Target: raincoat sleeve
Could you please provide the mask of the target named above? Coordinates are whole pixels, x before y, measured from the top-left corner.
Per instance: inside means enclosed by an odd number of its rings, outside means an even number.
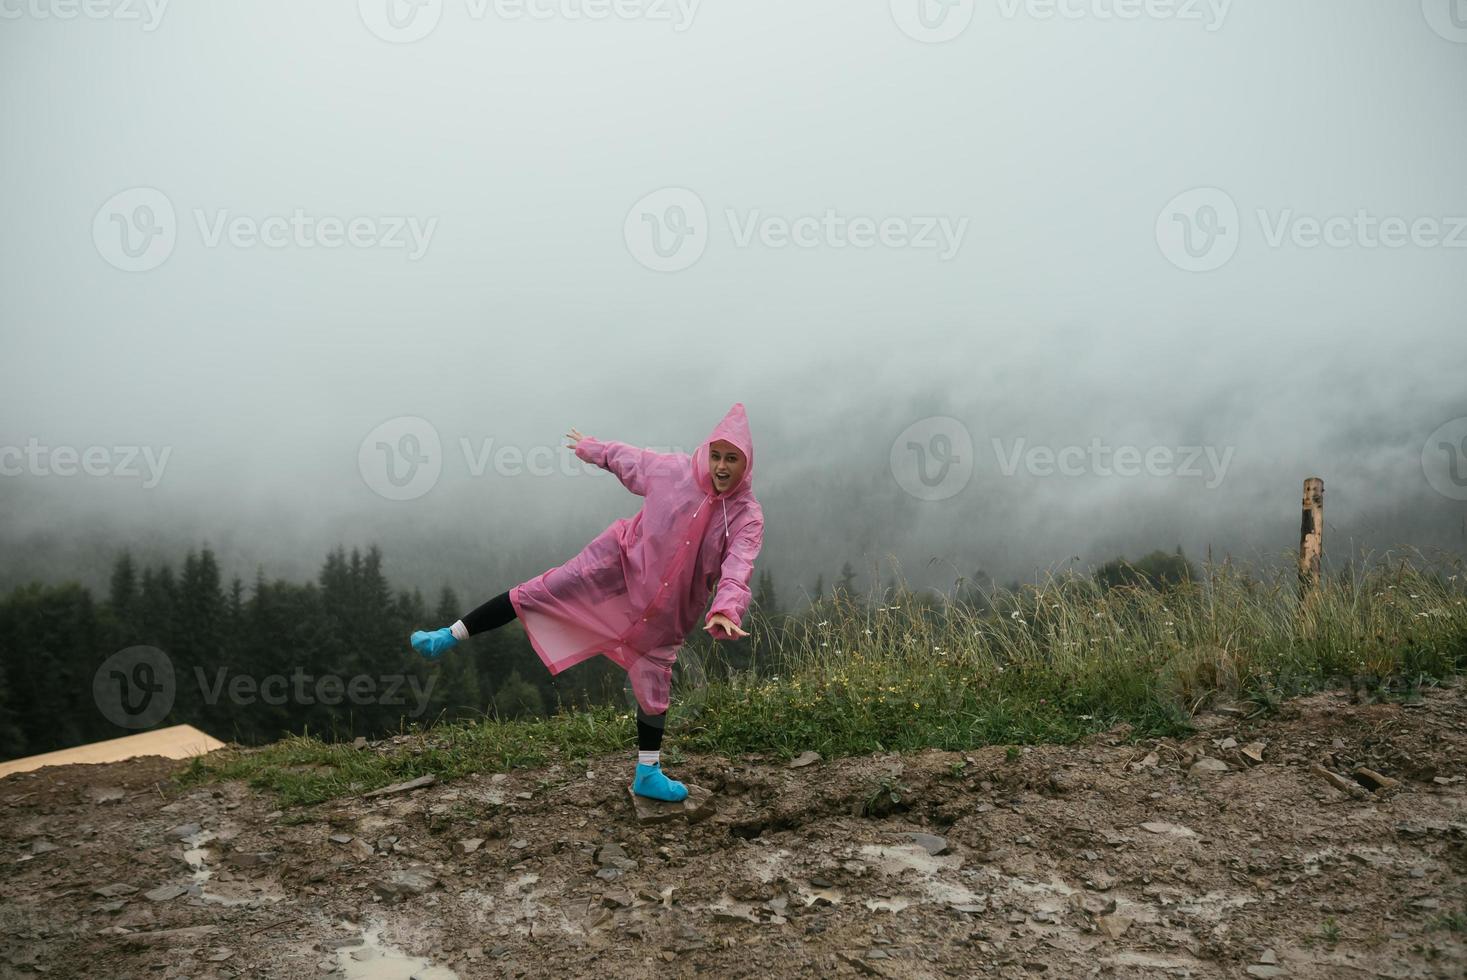
[[[705,619],[705,627],[714,614],[722,614],[742,628],[742,621],[752,599],[750,584],[755,560],[762,546],[763,520],[761,513],[756,513],[733,532],[721,568],[721,576],[716,589],[713,602]],[[734,636],[721,627],[711,633],[714,639],[730,639]]]
[[[646,496],[649,475],[653,472],[659,454],[615,441],[603,441],[587,436],[578,441],[574,451],[576,455],[584,461],[608,470],[617,476],[627,489],[640,496]]]

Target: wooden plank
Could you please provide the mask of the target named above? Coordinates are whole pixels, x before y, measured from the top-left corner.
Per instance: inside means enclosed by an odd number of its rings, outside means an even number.
[[[142,756],[160,756],[177,759],[192,757],[225,747],[224,743],[190,725],[182,724],[8,761],[0,763],[0,777],[13,773],[31,771],[42,767],[72,764],[94,764],[119,761]]]

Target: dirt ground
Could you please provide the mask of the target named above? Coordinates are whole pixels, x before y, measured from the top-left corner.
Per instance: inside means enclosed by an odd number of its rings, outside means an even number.
[[[1077,745],[820,760],[796,767],[758,758],[695,757],[668,774],[713,791],[713,814],[697,821],[639,825],[628,797],[633,753],[497,774],[283,812],[272,798],[235,781],[179,792],[165,778],[184,763],[160,759],[50,768],[0,779],[0,977],[333,978],[812,976],[1463,978],[1467,969],[1467,690],[1430,690],[1419,704],[1352,704],[1346,691],[1295,699],[1269,720],[1225,710],[1198,717],[1200,733],[1186,741],[1134,739],[1119,729]]]

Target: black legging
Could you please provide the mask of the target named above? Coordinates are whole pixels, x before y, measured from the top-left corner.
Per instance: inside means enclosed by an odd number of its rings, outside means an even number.
[[[500,627],[518,617],[508,596],[509,592],[505,591],[482,604],[461,619],[470,636]],[[659,751],[665,726],[666,712],[648,716],[638,704],[637,720],[638,750],[643,751]]]

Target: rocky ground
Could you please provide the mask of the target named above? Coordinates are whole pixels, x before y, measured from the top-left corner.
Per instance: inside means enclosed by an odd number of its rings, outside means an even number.
[[[695,757],[669,774],[712,791],[706,807],[670,822],[641,824],[628,796],[632,753],[410,788],[283,812],[272,798],[235,781],[180,792],[165,778],[183,764],[154,757],[115,764],[50,768],[0,779],[0,976],[140,978],[288,977],[331,978],[817,976],[1463,978],[1467,966],[1467,691],[1431,690],[1419,704],[1352,704],[1346,691],[1289,701],[1275,718],[1250,720],[1238,709],[1199,716],[1199,734],[1185,741],[1134,739],[1120,729],[1075,745],[825,760]]]

